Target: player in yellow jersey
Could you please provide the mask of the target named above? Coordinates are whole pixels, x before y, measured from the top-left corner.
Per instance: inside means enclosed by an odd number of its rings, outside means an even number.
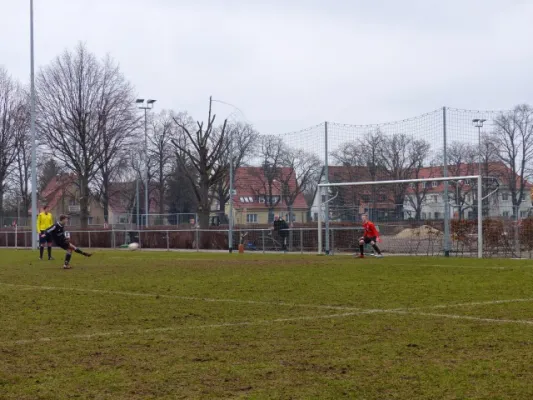
[[[40,253],[40,260],[42,260],[44,251],[44,245],[47,244],[48,252],[48,260],[53,260],[52,255],[52,242],[47,240],[46,230],[54,225],[53,216],[48,210],[48,206],[44,206],[42,211],[37,217],[37,232],[39,233]]]

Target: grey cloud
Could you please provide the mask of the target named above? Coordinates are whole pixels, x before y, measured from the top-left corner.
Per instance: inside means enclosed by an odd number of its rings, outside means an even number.
[[[120,63],[124,73],[135,85],[141,96],[158,98],[157,108],[187,109],[195,118],[204,118],[209,95],[237,105],[262,132],[269,133],[295,130],[326,120],[362,124],[408,117],[446,105],[469,108],[508,108],[519,102],[531,101],[533,55],[528,50],[533,31],[533,6],[530,2],[489,0],[485,1],[313,1],[294,0],[290,1],[201,0],[193,1],[156,0],[151,2],[116,0],[73,1],[50,0],[46,2],[36,1],[36,53],[38,65],[44,65],[64,49],[82,41],[99,56],[109,53]],[[9,32],[9,39],[0,42],[0,61],[19,79],[27,80],[29,72],[27,3],[9,2],[2,5],[3,14],[7,15],[5,31]],[[232,107],[216,104],[216,111],[222,118],[232,113]]]

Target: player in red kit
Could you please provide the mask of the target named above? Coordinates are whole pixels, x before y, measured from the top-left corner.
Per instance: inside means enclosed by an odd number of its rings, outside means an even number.
[[[362,219],[364,231],[364,236],[359,239],[359,243],[360,253],[359,257],[364,259],[364,245],[370,243],[376,252],[377,253],[376,257],[380,258],[383,257],[382,253],[377,245],[377,241],[379,236],[379,233],[373,223],[369,221],[368,217],[365,213],[363,216],[362,214]]]

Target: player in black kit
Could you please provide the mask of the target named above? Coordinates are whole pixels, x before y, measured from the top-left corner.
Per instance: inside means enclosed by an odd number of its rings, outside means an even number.
[[[83,255],[89,258],[92,254],[85,252],[71,243],[65,235],[64,227],[66,222],[68,218],[66,215],[61,215],[58,222],[46,230],[46,237],[48,242],[52,242],[62,249],[66,250],[65,261],[63,268],[66,269],[71,269],[70,260],[72,255],[72,251]]]

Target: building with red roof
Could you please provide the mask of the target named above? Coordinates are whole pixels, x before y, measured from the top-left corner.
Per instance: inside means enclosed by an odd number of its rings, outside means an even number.
[[[308,205],[297,181],[295,173],[291,168],[285,167],[279,168],[275,171],[266,172],[263,167],[242,167],[235,170],[235,192],[233,197],[234,217],[234,223],[239,225],[262,224],[271,223],[275,215],[281,216],[289,222],[289,209],[292,213],[293,222],[302,223],[307,221]],[[226,204],[226,212],[229,216],[229,204]]]

